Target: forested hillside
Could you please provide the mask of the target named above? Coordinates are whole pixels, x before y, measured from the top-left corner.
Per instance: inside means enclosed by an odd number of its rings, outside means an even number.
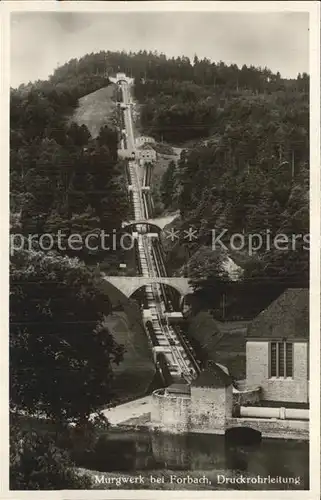
[[[145,52],[131,53],[102,51],[67,63],[55,71],[48,81],[22,86],[11,94],[11,191],[12,211],[20,215],[20,224],[23,232],[54,232],[59,225],[70,232],[78,228],[83,232],[100,228],[119,227],[128,210],[122,175],[123,169],[116,156],[117,137],[114,131],[105,128],[94,141],[85,126],[80,127],[66,119],[77,106],[78,99],[108,84],[108,75],[122,70],[135,78],[135,95],[141,110],[140,124],[144,133],[177,146],[189,143],[177,165],[171,163],[163,178],[161,198],[166,210],[181,210],[179,225],[183,228],[194,227],[198,230],[198,241],[175,241],[169,250],[168,261],[172,271],[208,277],[216,274],[206,262],[206,249],[212,245],[212,230],[227,230],[227,237],[235,232],[244,234],[247,243],[250,233],[271,234],[301,235],[308,233],[309,145],[309,77],[305,73],[289,81],[265,68],[232,65],[196,58],[192,61],[185,57],[168,58],[163,54]],[[262,248],[250,254],[246,245],[235,252],[230,248],[228,253],[245,269],[245,275],[262,277],[293,286],[306,285],[308,277],[308,251],[303,248],[303,240],[298,238],[292,249],[292,243],[284,250]],[[99,260],[103,256],[79,254],[89,262]],[[193,255],[198,265],[188,265]],[[110,267],[115,269],[112,255]]]
[[[107,76],[122,71],[135,78],[135,97],[141,110],[140,125],[143,132],[171,145],[184,148],[178,161],[171,161],[163,177],[159,197],[166,211],[177,210],[181,215],[174,225],[181,238],[166,241],[169,272],[188,275],[195,286],[194,302],[199,309],[209,309],[220,319],[251,318],[285,288],[291,286],[308,286],[308,251],[302,236],[309,232],[309,77],[305,73],[292,80],[286,80],[266,69],[217,63],[195,57],[193,63],[186,57],[168,58],[164,55],[142,51],[136,54],[101,52],[70,61],[54,71],[47,81],[37,81],[11,90],[10,157],[11,233],[19,236],[11,250],[10,345],[10,408],[31,414],[42,412],[60,427],[55,439],[68,422],[75,422],[82,438],[88,436],[89,414],[119,397],[120,385],[133,394],[146,389],[155,369],[137,306],[119,299],[116,313],[112,288],[101,290],[100,268],[97,273],[91,267],[103,263],[105,272],[116,274],[124,257],[120,251],[93,251],[83,246],[78,250],[58,246],[57,234],[84,236],[103,231],[121,236],[121,224],[129,214],[124,164],[117,157],[118,132],[111,126],[103,126],[93,138],[87,127],[73,122],[80,99],[111,85]],[[75,476],[70,461],[56,441],[50,444],[43,435],[23,435],[11,426],[11,488],[26,489],[86,487],[86,479]],[[194,341],[216,352],[212,317],[206,314],[190,320],[191,337],[196,327],[199,337]],[[242,278],[235,282],[221,264],[228,255],[244,270]],[[282,236],[281,249],[266,244],[267,234]],[[263,244],[257,250],[250,246],[252,234],[262,237]],[[213,229],[218,233],[225,231],[220,243],[213,249]],[[234,248],[230,239],[236,232],[245,243]],[[193,227],[197,238],[185,239],[183,231]],[[51,252],[46,249],[51,236],[54,242]],[[39,239],[44,233],[43,248],[39,248]],[[203,320],[207,326],[208,336],[204,335]]]
[[[135,94],[141,105],[141,123],[145,133],[175,145],[186,146],[177,165],[171,163],[163,177],[161,196],[165,209],[180,209],[181,219],[175,222],[175,228],[180,230],[181,240],[168,243],[168,264],[173,271],[190,276],[199,290],[202,300],[210,304],[220,315],[222,293],[226,296],[225,314],[240,317],[251,316],[288,286],[308,286],[309,265],[309,78],[307,74],[298,75],[297,79],[287,80],[265,68],[228,66],[221,62],[217,64],[195,57],[193,64],[186,58],[166,60],[161,57],[151,62],[142,78],[136,78]],[[243,279],[233,283],[227,272],[222,271],[221,262],[227,254],[244,269]],[[189,242],[182,231],[192,226],[198,237]],[[213,249],[213,236],[223,233],[222,237]],[[231,236],[240,234],[238,241],[234,238],[231,245]]]
[[[73,64],[70,64],[70,71],[62,74],[59,70],[48,81],[40,82],[11,91],[10,159],[11,177],[11,212],[18,215],[14,219],[19,228],[19,232],[25,235],[50,233],[55,236],[60,229],[67,237],[74,232],[83,236],[96,230],[115,231],[120,230],[122,221],[126,218],[128,207],[123,165],[117,159],[117,148],[118,138],[116,130],[106,127],[101,128],[98,138],[93,139],[85,125],[79,126],[70,120],[80,97],[109,84],[108,79],[99,75],[91,74],[90,67],[79,66],[77,74],[72,73]],[[68,253],[90,262],[104,259],[113,263],[116,255],[95,255],[83,249],[77,252],[65,250]]]
[[[95,425],[88,422],[90,414],[123,397],[131,397],[145,391],[153,377],[155,369],[136,305],[127,300],[120,312],[124,318],[124,328],[115,316],[112,326],[108,320],[113,312],[114,297],[102,288],[101,275],[91,267],[103,263],[105,272],[116,275],[123,257],[117,245],[115,251],[92,251],[83,241],[88,234],[115,233],[117,241],[122,232],[121,225],[129,213],[124,165],[117,158],[118,133],[112,127],[104,126],[93,139],[87,127],[73,122],[79,99],[109,85],[104,63],[99,67],[94,56],[90,55],[57,69],[49,79],[11,89],[10,152],[11,254],[10,281],[10,345],[11,487],[18,489],[48,489],[89,487],[85,476],[80,478],[74,471],[67,444],[56,438],[65,434],[67,423],[73,421],[85,447]],[[43,433],[35,426],[31,432],[20,422],[21,410],[26,415],[43,414],[55,426],[52,439],[47,430]],[[65,243],[70,235],[76,236],[72,246]],[[126,384],[121,395],[118,386],[126,377]],[[59,244],[58,233],[63,236]]]
[[[135,78],[135,96],[140,105],[142,132],[177,146],[188,143],[177,165],[171,163],[162,181],[162,201],[166,210],[178,209],[182,215],[179,224],[182,228],[195,227],[198,231],[198,241],[174,242],[169,249],[168,260],[173,272],[188,272],[194,279],[216,276],[215,253],[211,256],[211,266],[206,261],[207,250],[212,244],[212,230],[226,230],[225,240],[229,243],[229,234],[242,233],[247,243],[236,251],[230,248],[226,251],[245,269],[245,276],[262,278],[288,286],[306,285],[308,277],[308,244],[304,245],[303,236],[308,233],[309,145],[309,78],[307,74],[298,75],[297,79],[287,80],[265,68],[229,65],[195,57],[192,63],[187,57],[168,58],[163,54],[140,52],[135,54],[121,52],[115,53],[102,51],[67,63],[55,71],[48,81],[22,86],[11,94],[11,196],[12,212],[17,214],[22,232],[54,232],[58,226],[70,232],[80,228],[81,232],[119,227],[128,210],[121,165],[116,155],[117,137],[115,131],[105,128],[94,141],[85,126],[80,127],[66,119],[75,109],[79,98],[109,84],[108,75],[122,70]],[[266,233],[287,235],[291,240],[283,249],[267,248]],[[259,233],[265,241],[258,250],[249,252],[248,244],[251,233]],[[80,254],[87,262],[100,260],[101,256]],[[292,237],[301,234],[296,240],[292,245]]]

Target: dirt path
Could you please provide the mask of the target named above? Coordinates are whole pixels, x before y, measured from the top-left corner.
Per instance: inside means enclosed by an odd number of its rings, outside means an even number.
[[[129,419],[139,417],[151,411],[151,396],[147,396],[130,402],[122,404],[110,409],[104,410],[103,413],[111,424],[116,425]]]

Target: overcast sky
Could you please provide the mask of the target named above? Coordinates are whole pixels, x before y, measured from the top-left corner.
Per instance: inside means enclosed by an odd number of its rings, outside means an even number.
[[[308,13],[237,13],[231,12],[181,13],[82,13],[30,12],[12,14],[11,33],[11,86],[15,87],[22,83],[46,78],[53,72],[54,68],[74,57],[80,57],[88,53],[104,50],[156,50],[170,56],[185,55],[193,59],[195,53],[200,57],[207,57],[214,61],[223,61],[228,64],[235,63],[240,66],[244,64],[267,67],[285,77],[296,77],[299,72],[308,72]]]

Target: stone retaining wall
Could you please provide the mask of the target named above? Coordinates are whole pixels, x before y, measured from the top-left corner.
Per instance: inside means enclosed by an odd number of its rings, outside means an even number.
[[[269,438],[292,439],[298,439],[309,440],[309,421],[289,420],[254,418],[233,418],[233,417],[226,420],[227,425],[226,430],[231,428],[240,427],[247,427],[260,431],[263,437]]]
[[[165,395],[164,389],[160,389],[153,392],[152,399],[151,424],[161,430],[173,432],[186,432],[189,430],[190,418],[190,396],[175,396]]]
[[[193,432],[207,434],[223,434],[229,429],[237,427],[247,427],[261,432],[262,436],[268,438],[291,439],[296,439],[309,440],[309,421],[274,418],[265,418],[264,415],[265,408],[257,408],[262,411],[262,417],[231,417],[230,409],[232,401],[219,391],[214,394],[205,394],[204,389],[198,390],[195,397],[192,389],[192,396],[184,395],[165,395],[165,389],[155,390],[152,396],[151,425],[152,428],[173,433]],[[216,400],[220,397],[221,401]]]
[[[261,399],[261,394],[262,394],[260,386],[247,386],[246,380],[240,380],[235,383],[236,388],[239,392],[233,392],[233,406],[237,405],[241,406],[246,405],[252,405],[259,402]]]

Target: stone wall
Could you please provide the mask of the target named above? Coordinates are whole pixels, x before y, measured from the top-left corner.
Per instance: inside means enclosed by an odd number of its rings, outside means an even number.
[[[225,388],[217,388],[195,387],[191,386],[191,414],[190,419],[191,425],[191,429],[198,432],[210,430],[214,433],[225,433],[225,427],[226,417],[232,415],[232,402],[233,398],[232,391],[232,386]]]
[[[246,373],[247,385],[252,385],[261,386],[262,390],[262,399],[267,400],[295,402],[308,402],[308,369],[307,365],[308,355],[308,346],[307,342],[295,342],[293,348],[293,378],[269,378],[269,342],[265,341],[247,341],[246,346]]]
[[[248,386],[246,380],[240,380],[235,383],[236,388],[239,392],[233,391],[233,406],[237,405],[241,406],[242,405],[252,405],[259,402],[262,398],[262,391],[260,386]]]
[[[194,432],[211,431],[214,433],[225,433],[226,416],[232,416],[232,408],[233,400],[232,387],[215,389],[211,388],[195,387],[191,386],[191,396],[186,395],[166,395],[165,390],[161,389],[154,391],[152,401],[151,421],[152,425],[160,429],[175,432],[185,432],[190,431]]]
[[[260,431],[263,437],[286,439],[300,439],[309,440],[309,421],[287,420],[256,418],[228,418],[226,422],[227,426],[226,428],[245,427],[251,428]]]
[[[286,420],[286,410],[275,408],[270,409],[255,407],[254,411],[261,416],[238,418],[232,417],[232,410],[233,398],[232,387],[214,389],[191,386],[191,396],[177,395],[165,395],[165,389],[159,389],[154,391],[152,396],[151,427],[162,431],[174,433],[183,433],[190,432],[206,434],[224,434],[227,429],[238,427],[246,427],[260,431],[263,437],[286,439],[309,439],[309,420],[302,420],[302,415],[297,415],[301,420]],[[273,414],[277,415],[282,418],[266,418],[266,414],[269,414],[269,410],[273,410]],[[294,412],[299,412],[299,410],[289,410],[289,417]]]
[[[187,432],[189,428],[191,403],[189,396],[176,396],[165,395],[165,392],[162,388],[153,392],[152,400],[151,421],[152,425],[164,431],[177,432]]]

